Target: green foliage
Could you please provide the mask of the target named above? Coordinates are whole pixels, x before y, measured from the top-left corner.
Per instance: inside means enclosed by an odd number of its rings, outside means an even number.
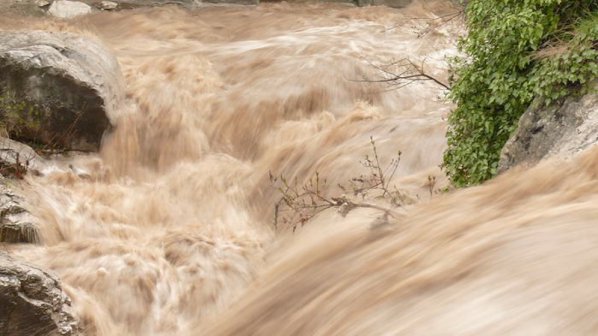
[[[0,93],[0,126],[6,129],[10,136],[13,136],[18,138],[23,130],[29,130],[29,132],[35,132],[41,130],[41,120],[44,114],[42,111],[41,107],[34,103],[30,103],[21,99],[17,99],[15,95],[8,92]]]
[[[586,83],[598,76],[597,52],[598,32],[598,0],[473,0],[468,3],[466,13],[469,35],[460,41],[460,49],[467,56],[453,60],[454,83],[449,97],[458,105],[449,118],[448,148],[444,156],[444,168],[455,186],[466,186],[480,183],[496,174],[500,151],[515,128],[519,118],[536,97],[548,105],[583,88]]]

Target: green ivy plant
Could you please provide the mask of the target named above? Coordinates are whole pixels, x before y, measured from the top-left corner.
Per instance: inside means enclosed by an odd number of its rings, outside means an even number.
[[[520,117],[534,99],[539,99],[544,104],[549,105],[577,92],[598,75],[598,0],[470,0],[465,11],[469,34],[460,41],[459,48],[465,56],[453,59],[453,82],[450,98],[458,105],[449,117],[448,148],[445,153],[443,166],[454,185],[461,187],[480,183],[496,175],[501,150],[515,128]]]

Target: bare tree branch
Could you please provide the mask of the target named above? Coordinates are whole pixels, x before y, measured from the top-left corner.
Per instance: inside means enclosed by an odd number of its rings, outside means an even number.
[[[391,182],[398,168],[401,155],[400,150],[386,167],[382,165],[374,139],[370,136],[370,143],[372,148],[373,158],[366,155],[364,160],[360,162],[363,167],[368,169],[368,172],[357,177],[350,179],[346,185],[339,184],[338,188],[342,191],[342,195],[330,195],[326,189],[326,180],[321,181],[319,171],[314,174],[306,183],[300,186],[295,182],[292,186],[283,175],[275,176],[269,171],[270,180],[281,194],[281,198],[274,205],[274,226],[277,230],[281,223],[291,227],[294,232],[298,226],[302,226],[319,213],[332,208],[336,208],[342,216],[346,216],[351,210],[358,208],[369,208],[382,211],[385,218],[390,217],[399,218],[400,214],[391,208],[371,203],[365,201],[366,195],[373,193],[385,199],[394,207],[400,207],[408,198],[395,187],[391,189]],[[362,200],[356,200],[358,196]]]
[[[372,79],[352,80],[356,82],[375,83],[388,83],[395,89],[401,88],[419,81],[431,81],[444,88],[444,89],[451,90],[450,86],[437,78],[428,73],[425,72],[425,63],[426,59],[423,59],[421,65],[417,65],[407,58],[402,59],[388,64],[383,67],[383,66],[376,65],[369,62],[368,63],[383,74],[387,78],[377,79]],[[395,72],[388,69],[392,67],[397,67]]]

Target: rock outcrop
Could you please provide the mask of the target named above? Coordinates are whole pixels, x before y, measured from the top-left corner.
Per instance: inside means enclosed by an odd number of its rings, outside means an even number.
[[[25,199],[21,196],[12,188],[8,186],[6,180],[0,178],[0,242],[7,243],[39,243],[40,241],[38,220],[26,209]]]
[[[0,335],[13,336],[73,336],[78,334],[77,322],[71,311],[71,302],[62,290],[59,282],[55,277],[33,266],[18,261],[0,252]]]
[[[0,137],[0,242],[5,243],[39,243],[40,239],[38,229],[38,220],[27,209],[25,198],[18,194],[18,190],[15,185],[16,181],[28,174],[41,175],[49,167],[46,160],[39,156],[33,149],[28,146],[10,139]],[[15,178],[12,180],[7,178]]]
[[[43,144],[45,147],[84,151],[94,151],[98,150],[105,132],[111,129],[110,117],[121,102],[123,91],[123,80],[117,60],[106,48],[96,41],[72,34],[40,31],[0,32],[0,120],[5,126],[11,138],[23,142]]]
[[[0,137],[0,175],[7,177],[15,177],[20,178],[27,173],[39,175],[47,167],[46,160],[39,156],[31,147],[16,141],[4,137]]]
[[[555,156],[566,158],[570,157],[594,144],[598,143],[598,83],[594,82],[591,86],[590,92],[580,97],[569,97],[560,104],[544,107],[541,101],[536,101],[521,117],[517,129],[502,150],[499,166],[499,172],[503,172],[512,167],[523,163],[528,164],[534,164],[546,157]]]

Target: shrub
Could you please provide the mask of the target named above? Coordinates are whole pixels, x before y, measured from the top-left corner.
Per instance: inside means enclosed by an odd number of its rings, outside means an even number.
[[[470,34],[460,41],[459,48],[467,56],[453,59],[453,82],[450,98],[458,105],[449,118],[449,128],[447,133],[448,147],[445,153],[443,166],[453,184],[457,186],[466,186],[480,183],[496,174],[501,149],[515,128],[520,117],[535,97],[548,105],[582,89],[587,82],[598,76],[597,52],[598,31],[597,0],[470,0],[465,14]]]

